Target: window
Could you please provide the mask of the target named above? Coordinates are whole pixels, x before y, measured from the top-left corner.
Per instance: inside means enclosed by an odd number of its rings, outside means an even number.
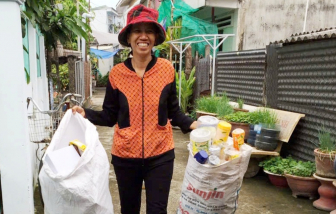
[[[26,74],[27,82],[29,81],[30,73],[30,69],[29,52],[29,47],[28,30],[28,22],[26,18],[25,20],[26,24],[25,25],[25,37],[23,39],[23,49],[24,65],[24,69]]]
[[[230,15],[228,16],[220,16],[215,18],[215,22],[218,28],[218,34],[231,34],[233,33],[232,16]],[[219,47],[219,51],[232,51],[232,49],[233,37],[228,37]]]

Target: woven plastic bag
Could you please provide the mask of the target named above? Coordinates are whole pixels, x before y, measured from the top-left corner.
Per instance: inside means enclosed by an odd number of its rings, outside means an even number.
[[[44,203],[44,212],[50,214],[101,214],[109,214],[113,213],[112,198],[109,189],[109,172],[110,166],[107,155],[102,145],[99,140],[98,133],[94,125],[77,113],[74,116],[69,109],[64,116],[49,146],[43,159],[43,166],[40,172],[39,177]],[[74,169],[69,173],[61,174],[57,174],[50,168],[45,160],[46,155],[50,152],[69,146],[69,142],[75,139],[87,145],[86,148]]]
[[[245,144],[240,147],[241,155],[234,159],[217,166],[212,166],[198,163],[190,151],[188,161],[182,186],[182,190],[177,213],[180,214],[195,214],[199,213],[206,214],[231,214],[235,212],[238,206],[238,198],[244,175],[247,169],[252,149],[250,146]],[[232,141],[231,137],[228,141]]]

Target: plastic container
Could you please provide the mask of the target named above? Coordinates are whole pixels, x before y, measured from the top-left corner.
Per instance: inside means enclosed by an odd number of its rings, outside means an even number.
[[[216,155],[214,156],[220,157],[220,153],[221,149],[219,146],[212,145],[211,147],[210,145],[209,152],[210,155]]]
[[[192,146],[192,153],[195,154],[202,150],[203,150],[208,153],[211,141],[211,133],[209,130],[200,128],[198,128],[191,131],[190,135],[190,139]]]
[[[261,142],[257,140],[255,142],[255,147],[258,149],[266,151],[273,151],[277,148],[278,144],[277,143],[273,143]]]
[[[210,144],[211,146],[212,142],[214,142],[216,134],[216,128],[215,128],[211,126],[203,126],[205,127],[200,127],[200,129],[204,129],[209,130],[211,134],[211,144]]]
[[[252,146],[255,146],[255,143],[256,139],[254,139],[248,138],[247,141],[248,144]]]
[[[251,130],[249,132],[249,137],[256,137],[257,133],[257,131]]]
[[[215,128],[216,130],[217,126],[217,123],[218,125],[219,121],[216,117],[210,116],[203,116],[199,117],[197,121],[199,122],[198,128],[202,127],[206,127],[210,126]]]
[[[209,162],[211,165],[215,165],[216,166],[220,165],[220,161],[221,162],[218,156],[214,155],[210,155],[209,158]]]
[[[259,142],[273,143],[277,143],[278,139],[278,138],[268,136],[264,136],[259,134],[257,135],[256,136],[256,140],[261,141]]]
[[[239,151],[240,147],[240,146],[244,144],[245,132],[243,129],[238,128],[232,131],[233,145],[234,148]]]
[[[240,152],[234,149],[233,149],[229,148],[231,149],[226,149],[225,151],[225,155],[224,157],[225,161],[229,161],[239,157],[241,154]]]
[[[222,142],[226,142],[227,140],[232,127],[230,123],[223,121],[222,121],[218,123],[217,127],[215,140],[214,145],[218,145],[222,143]]]
[[[198,163],[199,162],[201,164],[207,163],[206,162],[208,158],[208,155],[206,151],[202,150],[198,152],[194,155],[194,157]]]

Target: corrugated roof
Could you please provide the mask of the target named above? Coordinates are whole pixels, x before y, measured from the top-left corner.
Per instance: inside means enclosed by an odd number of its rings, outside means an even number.
[[[269,44],[281,44],[279,43],[286,44],[290,44],[294,43],[305,42],[313,40],[321,40],[325,39],[336,38],[336,29],[335,27],[331,27],[331,28],[320,29],[320,30],[309,32],[304,32],[293,34],[290,37],[283,40],[272,42]]]

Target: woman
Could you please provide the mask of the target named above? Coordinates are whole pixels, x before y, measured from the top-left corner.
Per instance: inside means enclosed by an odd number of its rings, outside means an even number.
[[[78,112],[95,124],[105,126],[115,126],[115,131],[112,148],[112,163],[116,175],[120,197],[122,214],[135,214],[140,212],[142,183],[145,182],[147,213],[152,214],[167,213],[167,205],[171,180],[173,172],[174,154],[174,147],[172,129],[172,125],[179,126],[184,133],[196,128],[197,123],[180,111],[176,94],[175,73],[173,66],[169,61],[152,56],[152,46],[160,44],[165,40],[165,32],[161,25],[157,22],[158,12],[142,5],[138,5],[128,12],[127,24],[120,33],[118,39],[121,44],[132,48],[132,58],[128,58],[125,62],[114,66],[109,75],[109,80],[103,105],[103,110],[99,112],[88,109],[83,109],[77,106],[73,108],[73,112]]]

